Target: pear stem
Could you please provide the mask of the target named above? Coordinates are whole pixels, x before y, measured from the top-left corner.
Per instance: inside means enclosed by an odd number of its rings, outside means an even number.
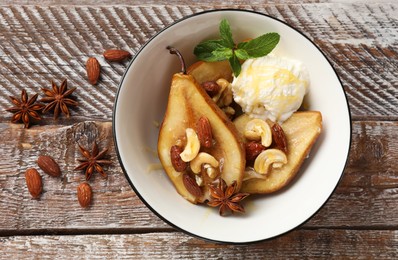
[[[181,53],[175,48],[171,46],[167,46],[167,50],[168,49],[170,54],[174,54],[177,55],[180,61],[181,65],[181,72],[184,74],[186,74],[186,65],[183,57]]]

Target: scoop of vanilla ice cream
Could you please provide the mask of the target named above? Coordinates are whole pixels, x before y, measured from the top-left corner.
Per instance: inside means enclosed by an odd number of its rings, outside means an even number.
[[[246,60],[242,65],[242,70],[238,77],[235,77],[232,83],[232,89],[235,102],[241,106],[243,111],[253,118],[269,119],[275,122],[281,123],[290,117],[292,113],[298,110],[309,87],[309,76],[308,72],[302,63],[298,61],[269,54],[263,57]]]

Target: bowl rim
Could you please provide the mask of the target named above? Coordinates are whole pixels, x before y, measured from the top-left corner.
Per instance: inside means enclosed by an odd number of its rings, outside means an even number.
[[[122,76],[116,93],[112,114],[112,131],[114,146],[120,166],[128,182],[135,193],[146,206],[158,217],[169,225],[193,237],[214,243],[234,245],[247,245],[266,241],[277,238],[299,228],[306,223],[324,207],[334,193],[336,189],[343,177],[345,170],[347,167],[349,155],[351,151],[352,139],[352,119],[351,112],[346,92],[345,91],[341,80],[336,70],[328,58],[318,45],[317,45],[307,36],[302,32],[286,22],[270,15],[253,10],[246,9],[224,8],[219,9],[214,9],[202,11],[185,16],[164,27],[150,38],[140,47],[131,60],[125,70]],[[226,12],[224,11],[235,12],[244,12],[251,13],[267,17],[283,24],[298,32],[314,46],[315,46],[329,64],[338,80],[342,89],[345,99],[347,107],[349,122],[349,133],[350,131],[347,155],[342,172],[334,188],[328,197],[316,211],[301,223],[296,226],[277,235],[261,239],[242,242],[234,242],[211,239],[191,232],[182,228],[171,222],[155,210],[138,191],[131,180],[125,168],[119,151],[116,134],[116,121],[115,116],[120,92],[126,76],[132,64],[144,48],[161,33],[171,27],[181,22],[196,16],[198,16],[209,13],[218,12]]]

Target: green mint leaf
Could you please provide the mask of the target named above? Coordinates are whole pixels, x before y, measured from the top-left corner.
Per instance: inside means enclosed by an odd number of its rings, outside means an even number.
[[[222,53],[226,53],[225,47],[221,44],[222,40],[218,39],[220,40],[212,40],[204,41],[197,45],[194,50],[194,54],[196,55],[199,60],[208,61],[208,62],[224,60],[228,59],[231,56],[228,56],[222,57]]]
[[[220,22],[219,31],[221,39],[204,41],[195,46],[194,53],[199,60],[210,62],[228,60],[235,76],[237,77],[241,71],[241,67],[240,60],[246,60],[252,58],[256,58],[264,56],[270,53],[275,48],[280,39],[279,33],[268,33],[249,41],[240,43],[236,46],[233,40],[231,29],[229,23],[225,18]]]
[[[224,48],[224,46],[222,44],[222,40],[218,39],[220,40],[211,40],[203,41],[197,45],[194,49],[194,53],[195,55],[199,55],[203,53],[211,53],[211,52],[220,48]]]
[[[235,44],[233,40],[232,35],[231,29],[229,23],[226,19],[223,19],[220,24],[219,29],[221,38],[223,42],[224,47],[226,47],[232,49],[235,47]]]
[[[231,49],[227,48],[222,48],[215,50],[210,53],[202,53],[202,54],[197,56],[198,58],[198,59],[209,62],[213,62],[227,60],[231,57],[233,56],[233,52]]]
[[[231,49],[227,48],[222,48],[215,50],[210,53],[204,53],[197,55],[198,59],[201,60],[209,62],[213,62],[226,60],[233,56],[233,52]]]
[[[258,37],[247,42],[243,42],[238,44],[238,49],[241,49],[246,51],[250,58],[256,58],[264,56],[268,54],[275,48],[278,43],[280,39],[280,35],[277,33],[268,33]]]
[[[245,60],[250,58],[250,56],[245,50],[241,49],[236,49],[238,50],[234,50],[236,51],[234,52],[237,57],[238,58],[242,60]]]
[[[236,55],[233,55],[230,59],[229,57],[229,62],[232,69],[235,77],[238,77],[241,71],[241,65],[239,60]]]
[[[217,61],[226,60],[232,57],[233,55],[233,50],[229,48],[221,48],[212,52],[212,53],[217,59]]]

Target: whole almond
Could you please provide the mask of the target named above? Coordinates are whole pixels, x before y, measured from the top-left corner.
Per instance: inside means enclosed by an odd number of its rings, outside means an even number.
[[[260,143],[261,142],[252,141],[245,144],[246,160],[250,162],[254,161],[259,154],[267,148]]]
[[[46,156],[40,155],[37,161],[38,166],[46,173],[50,175],[50,176],[57,177],[61,175],[61,171],[59,166],[52,157],[48,156]]]
[[[103,54],[104,58],[109,61],[113,61],[118,62],[122,61],[127,58],[130,58],[131,56],[131,54],[127,51],[116,49],[109,49],[111,50],[106,50]]]
[[[271,127],[272,133],[272,137],[273,141],[278,149],[279,149],[286,153],[288,152],[288,149],[286,136],[281,126],[277,123],[276,123]]]
[[[89,82],[93,85],[97,84],[100,74],[101,67],[97,59],[93,57],[91,57],[87,60],[86,64],[86,68],[88,79]]]
[[[39,198],[42,192],[42,180],[40,175],[36,169],[32,168],[28,169],[27,169],[25,173],[25,178],[28,189],[32,197],[36,199]]]
[[[170,152],[171,162],[174,168],[177,172],[182,172],[187,168],[188,164],[182,160],[180,155],[183,150],[182,148],[176,145],[175,145],[171,147]]]
[[[212,145],[212,129],[209,121],[207,117],[203,116],[201,117],[200,117],[197,123],[197,133],[200,143],[203,147],[210,148]]]
[[[188,191],[190,193],[194,196],[197,197],[201,197],[203,194],[202,190],[196,182],[194,178],[192,178],[189,174],[185,173],[182,177],[183,179],[183,183],[185,187]]]
[[[203,87],[210,97],[212,97],[218,94],[221,89],[221,86],[219,85],[214,81],[207,81],[205,82],[204,82],[200,85]]]
[[[88,183],[84,182],[85,183],[81,183],[77,188],[77,196],[79,203],[81,207],[86,208],[91,204],[92,196],[92,191],[91,187]]]

